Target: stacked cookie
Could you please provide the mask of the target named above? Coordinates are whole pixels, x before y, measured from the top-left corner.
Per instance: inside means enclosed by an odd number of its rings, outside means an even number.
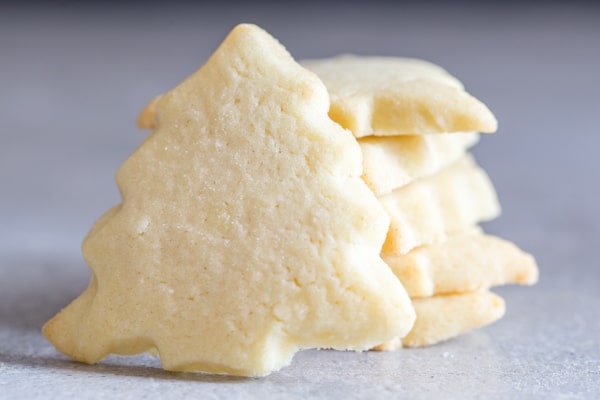
[[[327,87],[331,98],[330,117],[353,133],[359,142],[363,156],[363,179],[377,196],[392,220],[382,252],[383,258],[403,284],[413,301],[417,317],[414,327],[407,336],[384,343],[377,348],[383,350],[430,345],[495,321],[504,315],[504,300],[489,291],[490,287],[509,283],[532,284],[537,281],[538,270],[534,258],[506,240],[483,233],[477,224],[497,217],[500,209],[494,189],[487,175],[467,151],[479,140],[478,132],[491,133],[498,127],[495,118],[486,106],[465,91],[461,83],[441,68],[425,61],[409,59],[344,56],[330,59],[304,61],[303,65],[317,74]]]

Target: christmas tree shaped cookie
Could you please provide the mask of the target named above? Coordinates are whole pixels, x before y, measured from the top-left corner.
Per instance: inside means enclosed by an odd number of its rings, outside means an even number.
[[[44,326],[43,333],[62,352],[75,359],[93,364],[111,353],[125,355],[156,350],[165,369],[256,376],[267,374],[289,363],[297,349],[315,347],[364,350],[409,332],[416,316],[406,292],[379,255],[390,220],[362,179],[360,149],[353,136],[328,118],[329,101],[326,89],[314,74],[300,67],[276,40],[254,25],[239,25],[203,67],[156,103],[155,130],[122,166],[116,176],[123,202],[109,211],[93,226],[82,248],[93,275],[88,289]]]

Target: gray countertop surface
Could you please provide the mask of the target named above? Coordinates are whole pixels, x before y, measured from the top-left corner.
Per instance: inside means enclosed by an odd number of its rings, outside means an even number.
[[[589,3],[520,5],[516,3],[403,6],[386,3],[336,3],[287,6],[279,3],[229,3],[218,6],[194,6],[187,3],[80,6],[68,4],[0,6],[0,278],[0,399],[95,398],[240,398],[600,398],[600,206],[600,126],[600,7]],[[90,274],[79,252],[80,242],[95,219],[120,199],[113,178],[116,169],[147,134],[135,128],[135,117],[144,104],[156,94],[166,91],[201,65],[235,23],[254,22],[269,30],[299,59],[347,53],[411,56],[438,62],[463,81],[469,91],[487,103],[501,123],[497,134],[484,136],[474,154],[492,178],[503,207],[503,216],[485,226],[487,231],[511,240],[537,257],[541,278],[535,287],[505,287],[494,290],[507,300],[507,315],[497,323],[429,348],[386,353],[358,353],[308,350],[297,353],[291,365],[261,380],[165,372],[150,356],[110,357],[94,367],[75,363],[58,353],[40,334],[41,325],[85,288]]]

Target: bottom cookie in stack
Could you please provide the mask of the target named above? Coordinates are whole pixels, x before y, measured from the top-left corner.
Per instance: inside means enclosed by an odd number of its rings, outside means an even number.
[[[405,337],[393,339],[374,348],[375,350],[392,351],[404,347],[421,347],[431,345],[452,338],[468,331],[482,327],[501,318],[505,312],[504,300],[497,295],[487,290],[476,291],[458,294],[439,295],[426,298],[413,299],[413,304],[417,317],[413,328]]]

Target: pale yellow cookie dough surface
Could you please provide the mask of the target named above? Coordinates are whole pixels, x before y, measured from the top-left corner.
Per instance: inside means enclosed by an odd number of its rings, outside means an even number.
[[[378,198],[391,219],[391,224],[383,249],[384,253],[405,254],[414,248],[423,245],[443,242],[449,233],[467,228],[479,222],[492,219],[499,215],[500,207],[494,188],[487,175],[468,153],[458,161],[429,177],[415,181],[410,184]]]
[[[516,284],[531,285],[537,282],[538,270],[535,260],[531,255],[521,250],[513,243],[495,236],[470,231],[470,232],[449,235],[447,240],[441,243],[417,247],[405,255],[383,254],[383,258],[403,284],[411,298],[432,296],[441,294],[470,292],[505,284]]]
[[[304,60],[302,64],[317,74],[326,85],[331,97],[330,117],[352,131],[355,137],[423,134],[467,131],[494,132],[497,128],[497,121],[489,109],[481,102],[466,92],[460,82],[439,66],[422,60],[406,58],[382,57],[363,57],[347,55],[326,59]]]
[[[235,28],[203,67],[162,98],[157,104],[156,129],[117,172],[117,182],[124,201],[97,221],[83,244],[83,253],[93,273],[89,289],[44,326],[44,335],[61,351],[74,359],[94,364],[110,353],[126,355],[156,350],[166,370],[197,371],[255,376],[265,375],[288,364],[297,349],[315,347],[364,350],[409,331],[416,316],[406,292],[379,255],[390,220],[361,178],[360,148],[351,134],[329,119],[327,90],[313,74],[300,67],[279,43],[258,27],[242,24]]]
[[[402,338],[397,338],[377,346],[376,350],[392,351],[404,347],[420,347],[429,346],[452,338],[472,330],[482,327],[500,319],[505,314],[505,303],[501,297],[491,292],[485,290],[459,294],[443,295],[412,300],[417,314],[417,318],[413,328],[408,335]]]
[[[368,137],[359,139],[363,158],[363,179],[376,195],[383,195],[410,183],[416,179],[432,175],[463,156],[469,147],[477,143],[479,136],[476,132],[467,132],[454,135],[411,135],[380,137]]]
[[[367,137],[359,139],[363,160],[363,179],[376,195],[386,194],[409,183],[418,178],[433,174],[464,155],[468,148],[476,144],[480,138],[477,132],[465,132],[454,135],[409,135],[378,137]],[[137,120],[138,127],[144,129],[153,129],[157,103],[161,96],[159,95],[149,102],[140,113]]]

